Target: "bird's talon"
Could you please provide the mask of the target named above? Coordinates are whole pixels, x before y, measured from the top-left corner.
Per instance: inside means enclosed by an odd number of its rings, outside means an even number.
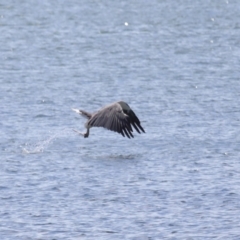
[[[84,134],[75,129],[72,130],[80,135],[84,135]]]

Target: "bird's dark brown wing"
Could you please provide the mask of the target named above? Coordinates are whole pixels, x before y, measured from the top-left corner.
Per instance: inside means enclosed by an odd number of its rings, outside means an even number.
[[[133,131],[132,126],[135,128],[138,133],[140,133],[140,131],[145,132],[141,125],[139,120],[135,114],[131,109],[126,110],[122,109],[121,105],[119,103],[115,103],[103,108],[94,114],[88,122],[88,126],[93,127],[103,127],[121,134],[125,137],[125,134],[128,138],[132,138],[134,137],[132,133]]]

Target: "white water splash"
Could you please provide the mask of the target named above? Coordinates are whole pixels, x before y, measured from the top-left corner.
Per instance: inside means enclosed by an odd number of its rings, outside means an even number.
[[[61,129],[54,133],[50,133],[51,135],[44,140],[42,140],[36,143],[26,143],[24,147],[22,147],[22,149],[23,153],[27,154],[31,154],[40,153],[44,151],[47,147],[54,142],[54,140],[58,139],[59,138],[66,137],[77,134],[75,133],[74,133],[73,129],[69,128],[64,128],[66,129]]]

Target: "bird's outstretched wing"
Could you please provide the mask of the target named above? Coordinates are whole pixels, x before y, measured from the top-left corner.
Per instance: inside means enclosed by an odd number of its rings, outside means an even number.
[[[94,113],[88,122],[88,126],[93,127],[103,127],[121,134],[125,137],[125,134],[128,138],[132,138],[134,137],[132,133],[133,132],[132,125],[138,133],[145,132],[141,125],[139,120],[138,118],[129,106],[125,108],[121,106],[123,105],[118,102],[110,105],[99,110],[98,112]]]

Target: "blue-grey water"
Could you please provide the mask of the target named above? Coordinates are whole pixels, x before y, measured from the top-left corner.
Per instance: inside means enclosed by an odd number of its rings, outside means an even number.
[[[200,239],[240,239],[240,45],[240,5],[238,0],[172,1],[162,0],[142,1],[108,1],[78,0],[62,1],[58,0],[24,1],[3,0],[0,4],[0,131],[0,239],[40,239],[44,240],[63,239]],[[135,138],[130,140],[110,131],[98,128],[92,129],[88,140],[76,134],[72,129],[84,130],[85,119],[73,112],[71,107],[92,111],[117,100],[127,101],[140,119],[147,134],[135,134]]]

